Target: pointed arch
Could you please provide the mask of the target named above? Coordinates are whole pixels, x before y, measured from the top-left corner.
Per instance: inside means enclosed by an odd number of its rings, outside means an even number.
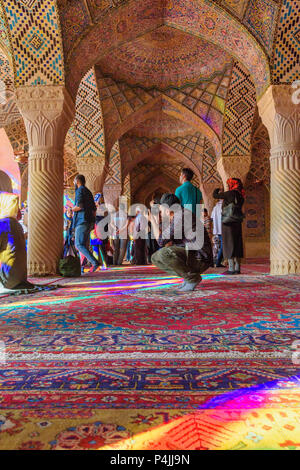
[[[158,142],[144,152],[142,152],[138,155],[136,159],[129,162],[127,164],[124,168],[123,173],[124,178],[129,174],[130,174],[134,167],[138,164],[146,160],[151,158],[160,153],[164,153],[183,163],[186,166],[191,168],[194,172],[198,178],[201,183],[201,170],[193,161],[189,159],[183,154],[166,143],[164,142]]]
[[[163,25],[167,25],[204,39],[220,47],[248,67],[256,86],[257,95],[261,96],[270,83],[270,73],[268,59],[263,49],[251,33],[237,19],[214,2],[207,0],[179,0],[175,2],[171,0],[145,0],[141,2],[130,1],[111,9],[108,13],[104,11],[96,18],[94,24],[83,30],[76,43],[68,52],[66,58],[66,78],[67,84],[72,93],[75,94],[81,78],[87,70],[117,47]]]
[[[113,143],[118,140],[127,132],[145,120],[155,117],[156,112],[163,112],[180,120],[188,122],[200,133],[211,141],[217,155],[221,155],[221,144],[217,135],[211,127],[202,119],[194,113],[178,103],[171,98],[166,96],[160,96],[151,100],[150,100],[136,111],[131,113],[124,121],[114,125],[110,129],[106,126],[106,159],[111,150]]]
[[[158,187],[166,188],[166,191],[175,191],[175,189],[178,185],[178,181],[177,181],[170,176],[166,174],[161,174],[157,175],[155,171],[151,173],[144,176],[148,178],[146,184],[144,179],[137,189],[133,192],[133,199],[137,202],[144,203],[146,198],[150,193],[155,191]]]

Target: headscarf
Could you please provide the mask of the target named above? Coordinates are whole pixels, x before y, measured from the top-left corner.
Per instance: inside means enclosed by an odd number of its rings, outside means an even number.
[[[2,192],[0,192],[0,219],[4,218],[11,217],[17,218],[19,210],[19,199],[18,195],[10,193]]]
[[[229,191],[234,190],[238,191],[242,196],[243,197],[245,197],[245,192],[243,188],[243,185],[240,179],[238,178],[229,178],[227,181],[227,186],[228,184]]]

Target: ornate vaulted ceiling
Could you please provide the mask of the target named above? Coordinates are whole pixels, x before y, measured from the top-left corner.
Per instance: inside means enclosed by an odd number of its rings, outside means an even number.
[[[183,136],[188,134],[192,134],[194,130],[193,126],[186,122],[178,119],[172,116],[160,112],[151,118],[146,120],[135,127],[126,134],[139,137],[145,136],[151,138],[158,138]]]
[[[63,83],[64,77],[63,65],[68,86],[75,96],[76,91],[82,77],[95,63],[117,48],[166,25],[219,46],[248,67],[259,95],[269,83],[271,68],[271,79],[276,83],[287,83],[297,78],[299,74],[299,25],[300,5],[299,0],[129,0],[0,0],[0,45],[14,60],[16,85],[52,84]],[[188,38],[187,49],[193,45],[194,39]],[[63,51],[61,42],[60,29],[63,37]]]
[[[269,83],[290,83],[299,77],[300,45],[299,26],[300,0],[0,0],[0,49],[13,65],[12,87],[6,82],[6,99],[11,89],[10,99],[0,105],[3,126],[11,117],[20,119],[13,97],[14,87],[23,86],[66,84],[74,99],[77,94],[77,130],[82,158],[93,153],[104,157],[104,135],[108,150],[105,158],[109,157],[111,147],[123,136],[176,141],[198,132],[213,144],[214,154],[226,156],[249,154],[250,150],[252,121],[255,101],[264,91]],[[97,64],[97,81],[90,74],[91,67]],[[82,77],[86,77],[85,86],[77,93]]]
[[[74,92],[79,83],[80,76],[96,63],[100,63],[107,68],[107,72],[116,74],[116,66],[122,63],[123,77],[131,84],[140,78],[150,86],[166,87],[170,85],[170,77],[163,74],[164,60],[179,84],[199,76],[209,76],[217,65],[216,61],[226,61],[228,54],[247,64],[254,80],[259,95],[268,84],[270,78],[268,58],[264,41],[266,37],[265,29],[268,28],[268,48],[272,47],[277,8],[273,0],[260,0],[268,3],[269,10],[273,6],[272,14],[268,16],[253,15],[246,21],[234,7],[237,2],[216,2],[205,0],[120,0],[101,1],[97,0],[58,0],[64,44],[64,48],[67,82]],[[151,50],[151,44],[158,50],[162,47],[159,43],[164,41],[167,53],[158,61],[156,53]],[[158,73],[153,84],[150,71],[151,65]],[[260,44],[255,37],[257,29],[261,31]],[[180,68],[181,61],[187,68],[187,76]],[[251,12],[257,10],[257,5],[252,5]],[[208,59],[205,64],[200,58]],[[171,32],[170,27],[179,33]],[[180,43],[184,41],[184,50]],[[107,61],[103,63],[105,56]],[[132,67],[127,66],[133,63]]]
[[[197,82],[202,79],[209,80],[218,72],[222,72],[226,65],[231,63],[230,55],[218,47],[202,39],[167,26],[163,26],[147,33],[128,43],[122,45],[113,51],[99,62],[103,75],[108,75],[118,81],[124,81],[131,85],[139,85],[145,88],[167,89],[171,86],[178,87]]]

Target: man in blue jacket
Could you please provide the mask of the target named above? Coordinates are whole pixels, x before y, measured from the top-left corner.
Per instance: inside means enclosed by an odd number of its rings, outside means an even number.
[[[74,214],[73,219],[73,224],[75,231],[75,246],[84,258],[85,256],[92,265],[92,272],[95,272],[99,266],[98,260],[93,256],[87,248],[91,231],[94,227],[96,218],[96,207],[92,193],[85,185],[85,177],[82,175],[77,175],[75,179],[75,205],[73,209]]]

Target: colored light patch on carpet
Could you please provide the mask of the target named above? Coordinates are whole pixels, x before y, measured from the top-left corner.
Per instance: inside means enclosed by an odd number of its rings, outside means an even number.
[[[174,450],[261,450],[266,449],[283,450],[295,450],[300,449],[299,429],[300,409],[296,407],[284,411],[280,408],[251,410],[203,410],[192,413],[180,409],[176,410],[163,409],[159,410],[122,409],[118,410],[84,410],[80,409],[68,410],[10,410],[0,414],[0,449],[39,450]]]
[[[205,273],[202,282],[192,294],[178,294],[176,290],[182,280],[165,274],[152,267],[123,267],[83,276],[78,279],[52,279],[63,287],[52,292],[42,292],[29,297],[1,298],[0,314],[0,340],[4,342],[6,363],[0,365],[0,416],[0,441],[17,448],[65,448],[68,441],[71,448],[104,448],[115,445],[136,448],[158,448],[172,442],[163,427],[176,419],[196,413],[205,420],[214,419],[212,414],[225,412],[237,417],[236,413],[257,412],[263,421],[272,412],[279,427],[293,425],[279,420],[277,413],[299,412],[299,388],[294,379],[299,376],[299,366],[293,363],[293,346],[299,337],[299,276],[276,277],[267,275],[267,267],[262,265],[245,265],[245,275],[229,277],[214,270]],[[272,437],[269,429],[257,443],[248,419],[232,419],[230,427],[234,432],[216,444],[217,429],[206,447],[249,448],[268,446],[291,448],[297,444],[295,434],[281,433],[283,440]],[[192,441],[176,440],[178,446],[199,446],[199,439],[204,443],[204,434]],[[152,433],[157,426],[163,431],[158,437]],[[282,382],[281,387],[267,385]],[[132,419],[142,422],[131,424]],[[42,421],[37,415],[43,412]],[[256,421],[257,429],[262,432]]]

